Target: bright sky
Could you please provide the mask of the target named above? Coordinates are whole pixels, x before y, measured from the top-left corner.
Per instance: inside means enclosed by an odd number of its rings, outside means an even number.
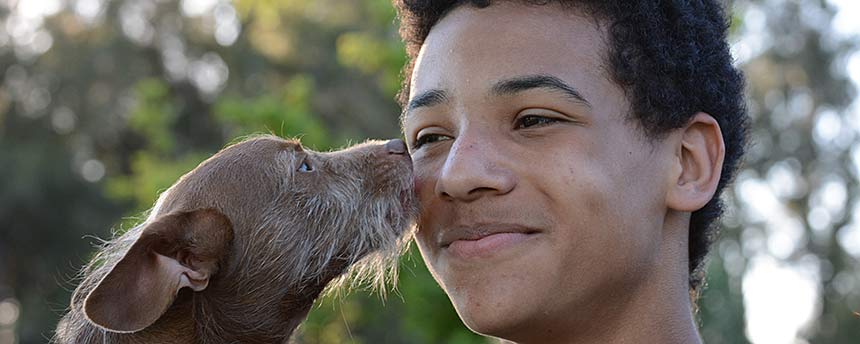
[[[786,344],[807,343],[802,333],[820,313],[821,290],[819,260],[811,254],[792,262],[784,260],[807,240],[801,221],[780,201],[780,197],[791,193],[798,183],[798,172],[788,163],[777,165],[761,178],[750,175],[739,177],[736,189],[744,211],[749,217],[760,220],[755,226],[762,229],[762,233],[745,236],[744,249],[752,254],[742,281],[744,304],[746,309],[747,337],[754,344]],[[836,176],[827,176],[822,187],[812,195],[813,210],[806,215],[814,236],[831,232],[830,219],[840,212],[849,211],[855,215],[851,224],[839,231],[839,243],[848,253],[860,258],[860,217],[856,210],[860,210],[860,204],[847,206],[847,182]],[[860,135],[860,101],[856,101],[845,114],[823,111],[819,113],[812,133],[817,144],[837,144],[842,131],[849,129]],[[764,36],[765,12],[754,7],[746,13],[744,34],[733,47],[736,58],[742,63],[763,51],[771,40]],[[860,36],[860,21],[856,18],[860,10],[860,0],[828,0],[838,11],[833,24],[833,33],[838,37]],[[855,52],[847,60],[847,72],[856,85],[860,86],[860,52]],[[856,170],[860,172],[860,143],[853,139],[852,154]],[[857,278],[849,278],[846,286],[849,290],[857,286]],[[777,6],[783,1],[767,1],[768,6]],[[751,233],[759,233],[754,228]]]

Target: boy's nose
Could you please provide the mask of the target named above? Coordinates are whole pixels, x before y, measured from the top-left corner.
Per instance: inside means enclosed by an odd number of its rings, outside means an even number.
[[[485,133],[480,133],[464,131],[451,145],[443,165],[438,173],[435,188],[436,194],[444,199],[465,202],[471,202],[484,197],[505,195],[512,191],[517,183],[517,176],[508,166],[512,159],[499,149],[498,144],[488,144],[492,142],[498,142],[499,138],[490,137]]]

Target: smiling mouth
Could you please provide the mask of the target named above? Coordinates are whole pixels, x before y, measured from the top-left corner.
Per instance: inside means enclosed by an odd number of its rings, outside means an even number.
[[[510,229],[505,229],[485,231],[479,230],[468,230],[454,234],[450,234],[441,242],[441,248],[446,252],[459,259],[466,259],[487,258],[501,252],[515,247],[531,239],[539,233],[539,231],[525,228],[512,228]]]

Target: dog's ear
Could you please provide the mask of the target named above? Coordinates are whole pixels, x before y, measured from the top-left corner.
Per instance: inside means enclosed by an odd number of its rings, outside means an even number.
[[[124,256],[84,299],[83,309],[85,316],[96,325],[112,332],[136,332],[153,324],[171,306],[180,288],[188,287],[199,292],[207,287],[211,276],[216,272],[219,262],[229,248],[233,234],[231,223],[223,214],[211,209],[205,209],[189,212],[173,213],[159,217],[145,227],[139,237]]]

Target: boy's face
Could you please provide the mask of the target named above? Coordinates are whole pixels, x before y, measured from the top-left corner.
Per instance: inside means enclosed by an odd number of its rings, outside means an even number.
[[[612,310],[657,267],[669,185],[675,182],[669,177],[673,147],[659,140],[649,141],[626,116],[630,110],[623,91],[608,77],[605,37],[593,20],[557,6],[528,6],[503,2],[484,9],[459,6],[434,26],[420,52],[411,80],[410,104],[404,119],[404,130],[414,161],[417,188],[422,206],[416,242],[435,279],[447,293],[463,321],[475,332],[516,340],[513,334],[540,337],[549,329],[571,325]]]

